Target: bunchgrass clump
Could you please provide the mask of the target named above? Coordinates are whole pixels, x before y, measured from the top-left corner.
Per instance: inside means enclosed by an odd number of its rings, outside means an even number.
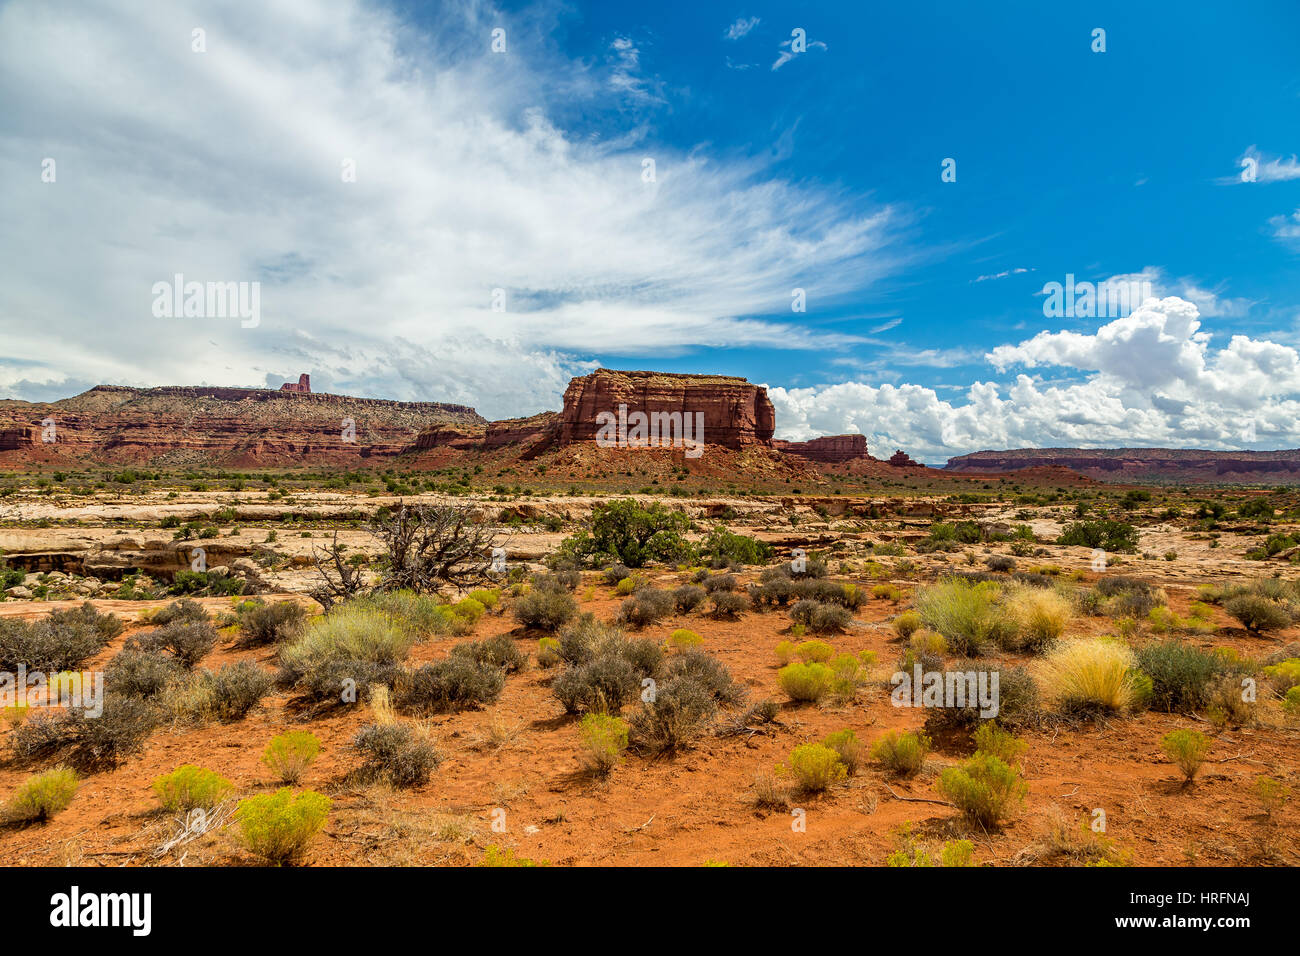
[[[778,672],[778,680],[782,690],[790,699],[799,702],[818,702],[831,691],[835,674],[826,664],[814,663],[793,663],[781,668]]]
[[[295,795],[290,787],[285,787],[273,794],[258,795],[241,801],[235,813],[235,818],[245,845],[258,856],[275,865],[291,864],[301,859],[311,838],[325,826],[332,803],[329,798],[309,790]]]
[[[629,725],[621,718],[598,714],[588,713],[582,719],[579,725],[587,768],[596,776],[607,776],[622,760],[629,743]]]
[[[279,783],[294,784],[298,782],[307,769],[319,754],[321,745],[319,739],[313,734],[307,731],[297,730],[276,736],[269,742],[262,755],[262,761],[272,772]]]
[[[191,764],[186,764],[167,774],[158,777],[152,782],[152,787],[163,809],[172,812],[188,812],[195,809],[210,810],[226,799],[233,790],[233,782],[213,771],[207,770]]]
[[[1038,671],[1038,680],[1045,696],[1060,712],[1068,714],[1119,714],[1131,709],[1141,702],[1144,686],[1133,651],[1116,640],[1089,639],[1070,642],[1061,645],[1047,655]]]
[[[77,775],[70,769],[61,767],[49,770],[31,777],[18,786],[0,810],[0,819],[9,824],[43,823],[68,807],[75,795],[79,785]]]
[[[795,747],[787,764],[779,768],[779,772],[793,778],[801,790],[808,793],[820,793],[846,778],[847,770],[837,751],[829,746],[810,743]]]
[[[1028,790],[1019,769],[993,754],[978,752],[959,767],[950,767],[944,770],[938,781],[939,792],[963,813],[971,823],[989,829],[1000,826],[1023,800]]]
[[[922,733],[891,731],[879,738],[872,746],[870,753],[871,758],[883,765],[888,772],[901,776],[910,776],[920,771],[931,748],[931,739]]]
[[[1185,729],[1171,732],[1163,737],[1161,744],[1165,753],[1184,775],[1184,786],[1190,785],[1204,762],[1212,746],[1212,739],[1199,732]]]

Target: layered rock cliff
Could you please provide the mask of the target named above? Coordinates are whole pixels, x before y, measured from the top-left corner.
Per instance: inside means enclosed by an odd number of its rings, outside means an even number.
[[[790,454],[794,454],[821,463],[835,464],[870,458],[865,436],[861,434],[842,435],[821,437],[802,442],[776,440],[772,443],[777,450]]]
[[[453,404],[400,402],[307,392],[215,387],[166,387],[143,389],[99,385],[78,396],[51,403],[0,401],[0,465],[83,460],[156,466],[215,465],[242,467],[318,464],[343,464],[399,454],[409,448],[422,430],[434,424],[487,425],[471,407]]]
[[[1062,467],[1093,478],[1114,482],[1153,481],[1191,483],[1241,483],[1300,484],[1300,449],[1275,451],[1220,451],[1152,448],[1092,449],[1069,448],[1045,448],[999,451],[983,451],[950,459],[945,469],[962,472],[1001,472],[1041,466]]]
[[[629,415],[638,412],[651,416],[679,416],[678,420],[701,424],[703,443],[736,449],[757,445],[770,447],[775,424],[775,410],[764,389],[740,377],[611,370],[601,369],[571,381],[564,395],[559,435],[560,445],[595,441],[602,424],[601,413],[617,417],[623,407]]]

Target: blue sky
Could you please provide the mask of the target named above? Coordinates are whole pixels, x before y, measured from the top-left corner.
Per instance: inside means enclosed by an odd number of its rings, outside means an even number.
[[[1295,3],[1001,4],[718,3],[268,1],[255,13],[185,0],[152,17],[123,4],[70,3],[55,17],[34,0],[0,2],[0,100],[0,170],[13,214],[0,285],[0,396],[53,399],[98,382],[274,384],[309,370],[318,388],[382,397],[470,402],[492,418],[556,408],[567,377],[599,366],[740,374],[770,387],[784,438],[862,430],[877,454],[902,446],[928,462],[983,448],[1059,445],[1300,446],[1300,60],[1294,52],[1300,9]],[[150,314],[148,288],[180,271],[193,280],[260,282],[263,317],[253,329],[219,319],[179,320]],[[1114,315],[1045,316],[1042,290],[1072,274],[1080,282],[1139,279],[1153,298]],[[57,183],[39,179],[46,157],[59,160]],[[940,181],[944,159],[955,159],[956,182]],[[804,289],[806,312],[791,311],[792,289]],[[505,51],[492,52],[492,30],[504,30]],[[51,339],[47,319],[74,333]]]

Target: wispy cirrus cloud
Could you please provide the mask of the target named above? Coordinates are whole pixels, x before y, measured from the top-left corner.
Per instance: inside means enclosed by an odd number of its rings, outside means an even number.
[[[12,0],[0,7],[0,181],[6,182],[6,228],[0,235],[0,317],[8,365],[0,366],[0,395],[22,396],[67,382],[263,384],[303,372],[358,394],[411,399],[465,398],[493,417],[554,408],[564,380],[600,352],[656,354],[710,347],[834,348],[851,338],[764,316],[789,314],[791,288],[803,287],[822,302],[857,293],[897,270],[908,249],[898,236],[907,219],[898,209],[774,175],[768,159],[656,147],[640,120],[623,112],[662,94],[630,35],[611,40],[606,58],[571,60],[547,44],[554,25],[544,12],[503,12],[476,0],[440,4],[428,29],[418,30],[377,4],[360,0],[269,0],[243,12],[187,0],[156,8],[73,0],[54,11],[36,0]],[[198,281],[261,281],[262,320],[246,330],[237,321],[154,318],[151,286],[178,273]],[[586,115],[607,115],[608,136],[571,135],[559,121],[577,103]],[[506,54],[491,53],[492,29],[506,29]],[[56,182],[40,181],[44,157],[57,160]],[[207,52],[192,51],[191,30],[202,23]],[[340,177],[345,160],[355,169],[355,182]]]
[[[759,17],[741,17],[732,23],[723,34],[724,38],[731,41],[735,41],[740,39],[747,35],[761,22]]]

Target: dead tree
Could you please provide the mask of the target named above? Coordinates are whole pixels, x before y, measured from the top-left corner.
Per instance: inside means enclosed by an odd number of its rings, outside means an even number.
[[[492,529],[474,519],[474,509],[466,505],[407,505],[400,501],[395,508],[382,510],[371,523],[371,530],[382,542],[388,558],[378,587],[379,591],[409,590],[419,593],[435,593],[447,588],[463,588],[486,580],[493,537]]]
[[[365,591],[362,568],[345,561],[342,554],[346,546],[340,546],[335,531],[332,543],[319,551],[313,548],[313,562],[321,580],[309,594],[328,612],[336,603],[341,603]]]

